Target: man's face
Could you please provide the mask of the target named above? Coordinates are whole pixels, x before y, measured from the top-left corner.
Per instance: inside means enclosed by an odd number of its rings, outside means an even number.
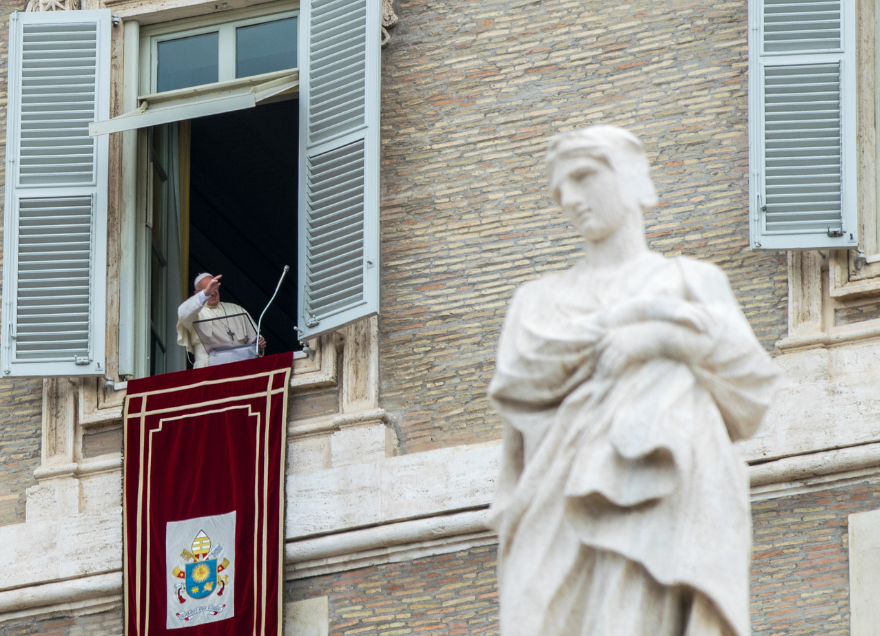
[[[208,276],[199,281],[196,293],[200,291],[204,291],[213,279],[213,276]],[[219,288],[213,296],[207,298],[206,305],[213,307],[219,304],[220,300]]]
[[[558,159],[554,162],[551,184],[554,199],[579,232],[589,241],[594,243],[604,241],[617,231],[626,215],[635,211],[636,203],[623,197],[616,173],[610,169],[604,161],[584,156],[570,156]]]

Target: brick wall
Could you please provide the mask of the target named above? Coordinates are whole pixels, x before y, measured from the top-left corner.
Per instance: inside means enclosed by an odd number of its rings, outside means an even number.
[[[312,597],[330,595],[330,636],[394,636],[406,634],[423,634],[432,636],[475,635],[486,636],[497,635],[496,546],[486,546],[455,554],[442,555],[398,564],[392,564],[288,583],[286,590],[286,601],[294,601]]]
[[[0,625],[0,636],[121,636],[123,632],[123,618],[121,608],[117,610],[82,616],[53,618],[44,620],[30,619],[12,622]]]
[[[847,554],[848,549],[847,514],[880,509],[880,481],[867,481],[847,486],[755,503],[752,508],[754,533],[752,581],[752,630],[754,634],[811,636],[849,634],[849,592]]]
[[[40,464],[42,380],[18,379],[0,381],[0,526],[25,521],[26,488],[36,484],[32,472]]]
[[[787,293],[785,254],[748,251],[747,200],[747,2],[710,3],[675,0],[468,1],[400,0],[397,7],[401,20],[383,54],[382,125],[382,314],[380,322],[381,401],[400,426],[404,453],[499,437],[498,419],[487,410],[485,391],[492,372],[497,331],[515,285],[570,265],[580,254],[580,240],[552,208],[546,192],[543,158],[549,136],[556,131],[605,121],[629,127],[644,141],[662,204],[646,215],[650,247],[665,254],[687,254],[714,261],[724,268],[759,338],[768,349],[785,333]]]
[[[849,634],[847,543],[847,514],[880,508],[880,481],[865,482],[819,491],[753,503],[754,544],[751,583],[751,609],[752,633],[779,636],[825,636]],[[287,601],[327,595],[330,599],[331,636],[414,635],[497,635],[497,601],[495,571],[496,547],[486,546],[464,552],[363,569],[288,583]]]

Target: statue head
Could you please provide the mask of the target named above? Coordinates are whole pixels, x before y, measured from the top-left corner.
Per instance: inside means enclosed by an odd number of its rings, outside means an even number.
[[[624,226],[642,229],[642,211],[657,204],[657,197],[649,172],[649,165],[641,143],[634,135],[619,127],[607,125],[597,125],[558,134],[552,139],[547,158],[549,168],[551,193],[554,199],[586,240],[595,243],[606,240]]]

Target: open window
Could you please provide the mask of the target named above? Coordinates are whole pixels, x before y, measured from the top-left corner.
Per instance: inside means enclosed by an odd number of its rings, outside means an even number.
[[[284,264],[290,264],[294,275],[288,278],[262,321],[262,334],[267,341],[266,354],[301,349],[293,327],[296,323],[297,183],[289,177],[297,173],[298,99],[281,100],[254,108],[152,127],[145,132],[149,146],[147,182],[147,215],[140,238],[148,281],[149,331],[143,329],[150,375],[188,368],[184,348],[177,344],[177,308],[193,291],[193,278],[203,271],[223,275],[221,301],[241,306],[256,320],[272,295]]]
[[[378,152],[380,8],[377,0],[310,0],[301,6],[267,5],[241,12],[148,27],[139,34],[139,89],[135,107],[115,118],[95,121],[90,127],[92,136],[137,129],[137,256],[134,260],[136,294],[131,298],[135,329],[119,337],[133,339],[135,377],[187,368],[187,361],[176,341],[176,307],[191,294],[196,273],[224,274],[221,299],[241,305],[256,320],[271,296],[284,264],[293,270],[262,323],[268,353],[299,349],[302,342],[378,312]]]

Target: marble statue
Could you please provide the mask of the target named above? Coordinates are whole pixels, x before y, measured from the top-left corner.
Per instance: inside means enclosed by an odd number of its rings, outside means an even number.
[[[642,211],[658,203],[643,148],[631,133],[613,126],[595,126],[556,135],[548,152],[551,191],[556,202],[586,240],[586,256],[571,268],[522,285],[513,296],[499,341],[496,369],[488,394],[504,420],[502,469],[489,518],[500,539],[498,562],[501,636],[749,636],[748,587],[751,530],[747,471],[731,442],[753,435],[769,405],[779,377],[775,364],[756,340],[720,268],[685,257],[665,258],[647,249]]]

